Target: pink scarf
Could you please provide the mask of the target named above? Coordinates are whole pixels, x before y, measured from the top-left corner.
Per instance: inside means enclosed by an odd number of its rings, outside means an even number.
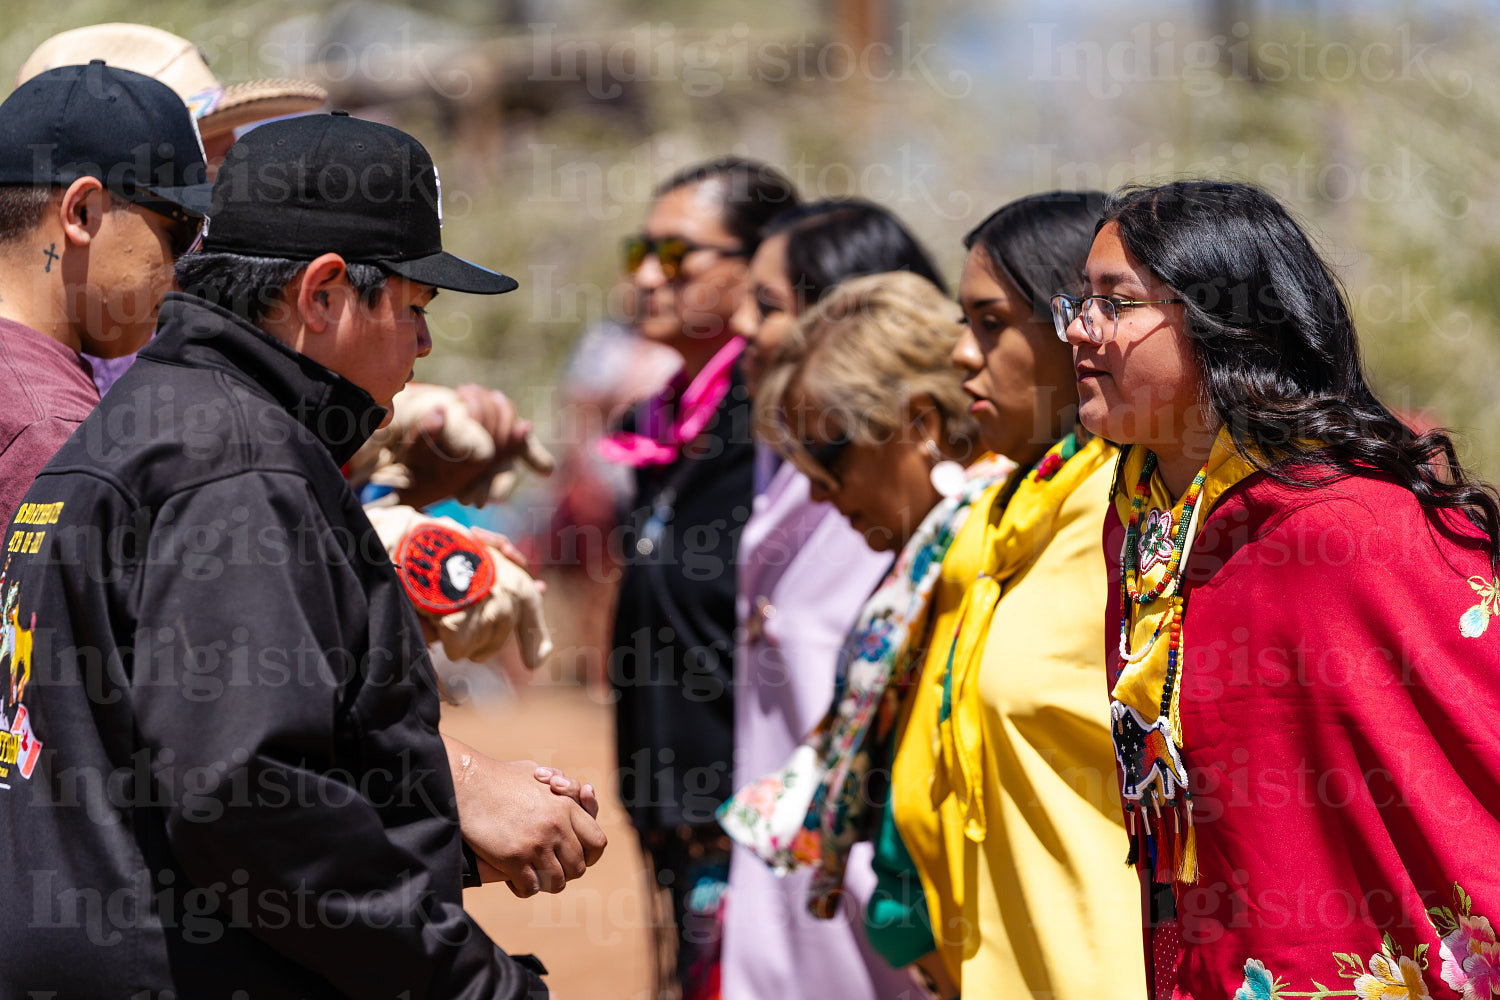
[[[744,339],[736,337],[728,342],[686,386],[681,372],[661,391],[647,401],[640,433],[618,432],[596,442],[596,451],[604,460],[638,467],[670,464],[678,458],[681,447],[695,439],[704,429],[729,389],[733,364],[745,347]],[[678,398],[675,420],[668,426],[666,417],[669,401]]]

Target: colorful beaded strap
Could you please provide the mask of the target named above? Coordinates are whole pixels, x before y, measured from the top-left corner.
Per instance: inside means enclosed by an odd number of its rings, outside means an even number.
[[[1156,600],[1170,587],[1174,588],[1190,533],[1196,522],[1197,507],[1207,475],[1207,464],[1198,472],[1188,490],[1168,566],[1162,578],[1150,592],[1142,593],[1134,581],[1137,569],[1140,514],[1150,493],[1150,480],[1157,466],[1157,457],[1154,452],[1149,452],[1143,465],[1142,473],[1136,485],[1127,529],[1125,550],[1123,554],[1124,570],[1123,576],[1131,600],[1140,606]]]

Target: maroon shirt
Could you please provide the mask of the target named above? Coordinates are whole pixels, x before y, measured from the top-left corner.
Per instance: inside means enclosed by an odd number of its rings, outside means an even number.
[[[20,323],[0,318],[0,385],[4,386],[0,415],[0,535],[11,520],[34,478],[98,403],[99,395],[85,362],[71,348]]]

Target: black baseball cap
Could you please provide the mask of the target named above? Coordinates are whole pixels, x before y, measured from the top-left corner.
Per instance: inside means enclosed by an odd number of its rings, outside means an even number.
[[[518,288],[516,280],[444,252],[441,246],[441,188],[437,170],[424,146],[403,131],[336,111],[266,123],[246,133],[231,148],[214,184],[209,228],[201,250],[303,261],[332,251],[350,262],[371,264],[412,281],[464,292],[495,295]]]
[[[197,220],[207,213],[211,192],[201,140],[191,112],[174,90],[153,78],[96,61],[84,65],[62,66],[23,81],[0,105],[0,184],[45,186],[70,184],[81,177],[97,177],[108,190],[163,214]]]

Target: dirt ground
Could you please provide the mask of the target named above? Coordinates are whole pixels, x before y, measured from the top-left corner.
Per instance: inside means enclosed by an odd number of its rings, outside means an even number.
[[[520,687],[511,695],[478,696],[460,706],[444,706],[443,729],[489,755],[508,760],[528,758],[564,769],[569,775],[595,784],[601,802],[599,819],[610,841],[602,859],[561,893],[517,900],[503,884],[465,890],[465,904],[489,935],[508,952],[534,953],[549,967],[548,983],[557,1000],[648,1000],[650,993],[650,939],[641,863],[630,824],[614,795],[613,708],[583,686],[539,683]]]

